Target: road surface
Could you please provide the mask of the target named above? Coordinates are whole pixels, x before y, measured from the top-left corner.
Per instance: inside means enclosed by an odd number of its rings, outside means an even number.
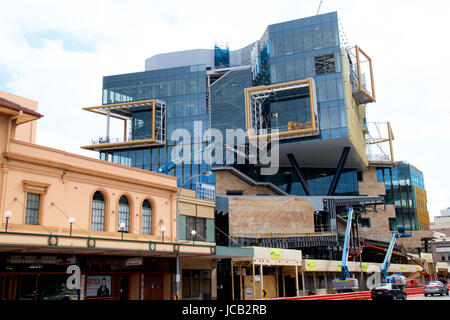
[[[438,300],[449,300],[450,302],[450,294],[449,296],[443,295],[445,296],[436,295],[434,296],[430,296],[426,297],[424,296],[408,297],[407,300],[425,300],[429,301]]]

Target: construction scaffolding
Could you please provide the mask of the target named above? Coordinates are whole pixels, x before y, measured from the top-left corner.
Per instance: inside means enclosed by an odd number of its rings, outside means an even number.
[[[368,158],[369,162],[374,164],[391,165],[394,163],[393,143],[394,137],[391,126],[389,122],[368,122],[367,125],[366,141],[367,147],[366,151]]]
[[[350,80],[352,87],[353,96],[359,105],[363,105],[367,103],[376,102],[372,62],[371,58],[360,48],[356,45],[353,47],[344,48],[349,62],[350,72]]]
[[[276,139],[285,139],[315,135],[319,135],[318,116],[318,111],[314,78],[308,78],[303,80],[272,85],[255,87],[246,89],[246,107],[247,129],[249,133],[249,139],[256,139],[276,137]],[[278,119],[284,116],[280,112],[272,109],[272,103],[287,101],[294,101],[297,99],[308,99],[309,109],[304,111],[309,115],[309,119],[305,122],[293,121],[294,119],[279,121]],[[295,104],[295,108],[300,108]]]

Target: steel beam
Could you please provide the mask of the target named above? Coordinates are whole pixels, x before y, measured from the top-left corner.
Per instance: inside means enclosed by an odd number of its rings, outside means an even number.
[[[313,194],[299,166],[293,154],[289,153],[287,156],[291,164],[294,169],[299,180],[307,196],[313,196]]]
[[[336,172],[330,186],[330,188],[327,195],[329,196],[333,196],[336,190],[336,188],[340,179],[340,177],[344,168],[345,163],[347,158],[350,151],[350,147],[345,147],[342,152],[338,165]]]

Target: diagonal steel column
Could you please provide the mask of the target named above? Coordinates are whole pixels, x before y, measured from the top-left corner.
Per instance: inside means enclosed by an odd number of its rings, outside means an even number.
[[[299,166],[293,155],[293,154],[288,153],[287,156],[291,164],[294,169],[301,184],[307,196],[312,196],[313,194]]]
[[[336,172],[330,186],[330,188],[327,195],[329,196],[333,196],[336,190],[337,185],[340,179],[340,177],[344,168],[345,163],[347,158],[350,151],[350,147],[345,147],[342,152],[338,165]]]

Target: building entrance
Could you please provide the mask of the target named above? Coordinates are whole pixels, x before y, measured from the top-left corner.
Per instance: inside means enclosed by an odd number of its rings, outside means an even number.
[[[150,275],[146,274],[144,277],[144,300],[163,300],[163,276],[161,275]]]

